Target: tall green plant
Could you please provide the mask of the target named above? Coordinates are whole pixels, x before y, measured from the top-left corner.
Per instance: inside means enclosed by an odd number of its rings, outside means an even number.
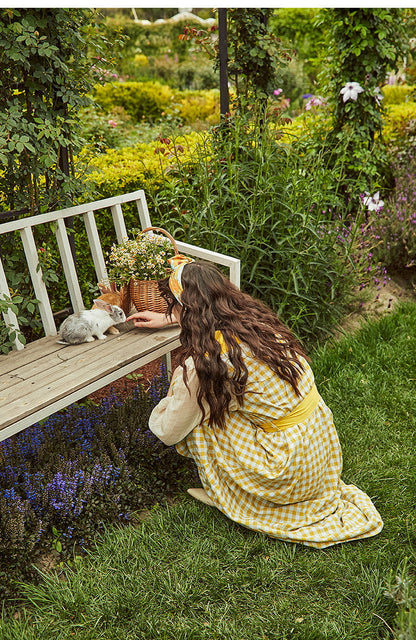
[[[83,141],[79,134],[79,121],[78,110],[91,102],[86,94],[100,78],[106,62],[103,56],[106,42],[96,37],[96,15],[93,10],[60,8],[10,9],[0,9],[0,100],[2,107],[0,114],[0,208],[19,214],[34,214],[71,205],[81,193],[86,194],[90,187],[77,174],[75,155],[82,147]],[[10,297],[1,301],[2,307],[13,308],[13,300],[23,299],[24,316],[19,319],[27,334],[37,330],[40,324],[38,317],[33,317],[34,295],[19,238],[11,234],[2,238],[1,249],[7,280],[11,289]],[[0,352],[10,348],[9,329],[3,327],[0,333]],[[90,58],[93,54],[101,58],[94,67]],[[39,238],[50,246],[49,235]]]
[[[346,265],[350,245],[337,243],[337,233],[345,214],[344,201],[338,191],[338,184],[343,180],[343,164],[334,157],[318,154],[312,158],[298,154],[293,148],[275,140],[273,128],[266,127],[259,136],[257,124],[248,116],[230,122],[229,136],[204,136],[191,159],[186,161],[177,156],[170,173],[170,183],[154,197],[153,204],[160,217],[161,224],[172,231],[176,237],[242,259],[242,288],[271,305],[291,325],[301,338],[312,339],[327,331],[345,307],[352,276]]]
[[[256,8],[232,8],[227,10],[228,18],[227,32],[229,63],[229,74],[233,79],[236,87],[238,103],[240,108],[244,105],[247,109],[249,101],[266,101],[275,87],[274,85],[279,69],[290,61],[290,56],[280,40],[270,30],[268,22],[274,9]]]

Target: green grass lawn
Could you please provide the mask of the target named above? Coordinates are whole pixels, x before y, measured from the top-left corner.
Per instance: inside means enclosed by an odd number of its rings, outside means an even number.
[[[214,509],[195,502],[186,496],[174,506],[154,508],[150,518],[138,525],[108,530],[85,559],[63,575],[48,575],[41,587],[24,586],[29,604],[19,619],[0,621],[1,640],[289,640],[377,640],[384,639],[409,640],[416,638],[415,600],[416,482],[414,459],[416,436],[416,303],[406,303],[376,323],[367,323],[358,333],[326,346],[313,355],[313,366],[320,392],[333,411],[344,453],[344,481],[356,484],[371,496],[386,523],[378,537],[320,550],[279,542],[236,525]]]

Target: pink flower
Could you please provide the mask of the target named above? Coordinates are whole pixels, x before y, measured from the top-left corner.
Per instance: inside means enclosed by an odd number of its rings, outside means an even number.
[[[279,88],[277,89],[275,89],[273,93],[274,93],[275,97],[276,96],[280,95],[283,91],[283,89]]]
[[[318,96],[313,96],[308,101],[305,106],[305,110],[309,110],[314,106],[318,106],[326,104],[325,100],[322,98]]]
[[[111,120],[108,120],[108,124],[113,127],[116,127],[117,126],[117,122],[113,120],[109,119]]]

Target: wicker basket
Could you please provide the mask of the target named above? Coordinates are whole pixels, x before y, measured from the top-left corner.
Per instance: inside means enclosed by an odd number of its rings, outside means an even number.
[[[132,279],[129,283],[129,298],[138,311],[149,310],[163,313],[167,311],[167,304],[160,294],[157,280],[136,280]],[[142,231],[139,235],[146,233],[148,231],[157,231],[162,233],[168,237],[172,244],[176,255],[178,251],[176,243],[173,237],[166,230],[156,227],[148,227]]]

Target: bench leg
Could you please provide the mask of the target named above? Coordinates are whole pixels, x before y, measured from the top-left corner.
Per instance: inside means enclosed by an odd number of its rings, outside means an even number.
[[[168,380],[171,380],[172,374],[172,365],[171,352],[168,352],[161,357],[163,363],[165,364],[167,372]]]

